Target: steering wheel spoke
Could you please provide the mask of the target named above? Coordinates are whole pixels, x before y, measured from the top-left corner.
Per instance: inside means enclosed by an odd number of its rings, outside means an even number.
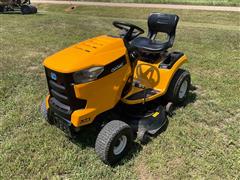
[[[125,36],[123,38],[128,41],[131,41],[132,40],[141,34],[145,33],[143,32],[145,31],[141,28],[133,24],[123,22],[115,21],[113,23],[114,26],[122,31],[125,31],[125,34],[124,34],[121,32],[120,36],[124,35]]]

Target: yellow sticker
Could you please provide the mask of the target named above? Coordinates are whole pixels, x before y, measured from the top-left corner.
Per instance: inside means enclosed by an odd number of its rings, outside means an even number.
[[[160,113],[159,112],[155,112],[152,116],[153,117],[157,117]]]

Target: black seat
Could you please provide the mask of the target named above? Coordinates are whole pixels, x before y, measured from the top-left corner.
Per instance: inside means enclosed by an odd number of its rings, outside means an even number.
[[[169,14],[157,13],[153,13],[149,16],[148,21],[148,27],[149,31],[147,37],[138,37],[133,40],[131,44],[133,47],[137,48],[140,52],[153,53],[160,53],[164,51],[173,46],[175,35],[177,25],[179,18],[177,15]],[[165,42],[161,42],[155,39],[158,32],[166,33],[167,35],[167,39]]]

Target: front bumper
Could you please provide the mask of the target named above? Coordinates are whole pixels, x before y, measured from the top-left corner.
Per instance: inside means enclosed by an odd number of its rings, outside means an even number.
[[[73,110],[67,106],[63,104],[54,98],[49,95],[46,98],[46,107],[51,113],[52,118],[54,118],[54,123],[58,125],[60,120],[60,126],[63,122],[63,124],[74,129],[91,123],[93,120],[95,116],[95,111],[96,110],[87,108],[83,109]]]

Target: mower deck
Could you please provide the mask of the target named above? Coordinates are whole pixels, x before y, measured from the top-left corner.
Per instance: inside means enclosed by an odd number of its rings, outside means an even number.
[[[141,105],[138,107],[129,107],[129,111],[128,112],[126,108],[125,114],[125,118],[127,123],[132,127],[133,131],[137,133],[137,138],[142,142],[146,141],[144,139],[146,135],[153,135],[157,134],[166,123],[167,121],[167,115],[165,109],[162,105],[157,105],[159,106],[153,105],[156,107],[150,107],[149,103],[146,105]]]

